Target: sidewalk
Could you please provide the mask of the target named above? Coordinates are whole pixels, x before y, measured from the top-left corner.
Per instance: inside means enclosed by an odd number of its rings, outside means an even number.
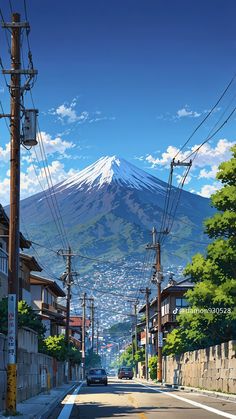
[[[164,383],[158,383],[155,381],[151,379],[147,381],[146,379],[145,379],[136,378],[134,379],[143,384],[150,385],[154,385],[167,389],[171,389],[188,392],[191,393],[198,393],[214,397],[219,398],[226,400],[229,400],[236,401],[236,394],[226,393],[214,391],[203,389],[193,387],[173,385]]]
[[[61,400],[63,400],[67,393],[71,391],[79,382],[71,382],[68,384],[64,384],[58,387],[51,389],[49,394],[41,393],[37,395],[18,404],[17,403],[17,408],[18,416],[4,416],[2,411],[0,413],[0,419],[15,419],[19,416],[19,419],[47,419],[48,416]]]

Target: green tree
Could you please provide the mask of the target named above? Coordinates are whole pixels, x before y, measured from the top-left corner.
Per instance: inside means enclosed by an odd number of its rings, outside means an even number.
[[[133,367],[134,365],[132,353],[132,345],[129,345],[120,356],[119,362],[119,366],[126,366]]]
[[[68,349],[66,342],[64,334],[59,336],[50,336],[45,339],[44,338],[42,352],[47,354],[48,355],[53,357],[59,361],[64,361],[68,358],[72,364],[76,363],[80,364],[81,362],[81,355],[79,350],[71,343],[70,344]]]
[[[153,380],[155,380],[157,377],[157,355],[154,355],[149,358],[149,362],[148,362],[150,378]]]
[[[134,354],[134,358],[135,362],[144,362],[145,360],[145,349],[143,348],[138,348],[138,349],[135,355]]]
[[[205,231],[210,238],[214,240],[208,245],[205,255],[201,254],[196,254],[193,258],[191,263],[186,266],[185,273],[186,276],[191,276],[195,282],[195,288],[187,292],[186,296],[189,302],[192,312],[182,312],[178,317],[179,328],[168,335],[165,343],[164,354],[174,354],[218,344],[236,338],[236,210],[236,145],[232,149],[233,157],[228,161],[221,164],[216,178],[222,183],[223,187],[211,196],[212,205],[218,210],[213,216],[205,221]]]
[[[41,342],[44,336],[46,329],[42,322],[41,318],[38,315],[25,301],[19,301],[18,306],[18,327],[20,328],[24,327],[28,327],[37,332],[39,337],[39,342]],[[7,329],[8,325],[7,318],[8,306],[8,302],[7,298],[0,301],[0,333],[7,334]]]
[[[86,355],[85,362],[85,364],[86,368],[101,367],[101,357],[91,349],[90,349]]]

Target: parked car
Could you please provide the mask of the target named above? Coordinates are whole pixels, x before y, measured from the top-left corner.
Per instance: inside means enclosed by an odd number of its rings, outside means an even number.
[[[121,367],[118,371],[118,378],[121,379],[126,378],[131,380],[133,377],[133,371],[131,367]]]
[[[108,383],[107,374],[105,370],[100,368],[92,368],[94,369],[90,369],[87,375],[87,384],[88,386],[92,384],[103,384],[106,386]]]

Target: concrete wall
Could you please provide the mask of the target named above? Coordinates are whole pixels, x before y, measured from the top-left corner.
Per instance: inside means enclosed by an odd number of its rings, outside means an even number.
[[[38,352],[38,335],[36,332],[29,328],[24,327],[24,328],[18,330],[18,346],[19,348],[27,350],[27,352],[36,353]]]
[[[6,338],[4,334],[0,334],[0,411],[4,409],[5,405],[6,386],[7,380],[6,374],[7,356]]]
[[[26,329],[19,331],[19,338],[17,366],[17,401],[19,402],[27,399],[45,390],[47,382],[47,375],[50,374],[50,379],[51,387],[59,386],[65,381],[65,363],[56,361],[55,359],[44,354],[37,353],[36,349],[35,334],[32,330],[26,328]],[[5,410],[6,389],[7,385],[6,384],[7,379],[6,375],[7,359],[7,340],[5,335],[0,334],[0,411]],[[71,376],[72,380],[77,380],[81,379],[81,369],[77,366],[71,368]]]
[[[172,357],[173,356],[164,357],[163,362],[163,378],[165,383],[170,384],[187,386],[200,388],[214,391],[218,391],[236,394],[236,341],[232,341],[204,349],[185,353],[180,356]]]

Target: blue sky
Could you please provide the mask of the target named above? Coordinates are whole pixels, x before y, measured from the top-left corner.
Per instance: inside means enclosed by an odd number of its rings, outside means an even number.
[[[196,1],[156,0],[87,0],[83,2],[79,0],[58,1],[50,0],[30,1],[26,0],[28,16],[31,26],[30,41],[35,69],[39,71],[37,81],[32,91],[35,103],[40,112],[39,121],[53,179],[55,183],[83,168],[104,155],[119,155],[167,182],[169,162],[174,153],[185,141],[216,101],[236,71],[236,38],[235,19],[236,5],[234,0],[200,0]],[[200,153],[186,184],[185,189],[207,196],[217,188],[214,178],[218,164],[230,156],[229,148],[235,141],[236,120],[234,115],[228,123]],[[221,123],[235,105],[236,81],[212,115],[189,143],[190,148],[201,143],[221,116]],[[8,203],[9,185],[9,135],[4,122],[0,119],[0,202]],[[34,150],[32,154],[22,151],[22,198],[40,190],[34,170],[43,178],[42,165],[35,160]],[[4,31],[0,29],[0,53],[5,68],[9,68],[9,57]],[[0,99],[6,113],[9,109],[9,97],[2,75],[0,81]],[[23,0],[12,0],[13,9],[24,15]],[[6,22],[10,19],[9,2],[5,1],[2,10]],[[24,60],[27,64],[27,44],[24,36],[23,41]],[[24,103],[31,108],[30,97],[27,93]]]

